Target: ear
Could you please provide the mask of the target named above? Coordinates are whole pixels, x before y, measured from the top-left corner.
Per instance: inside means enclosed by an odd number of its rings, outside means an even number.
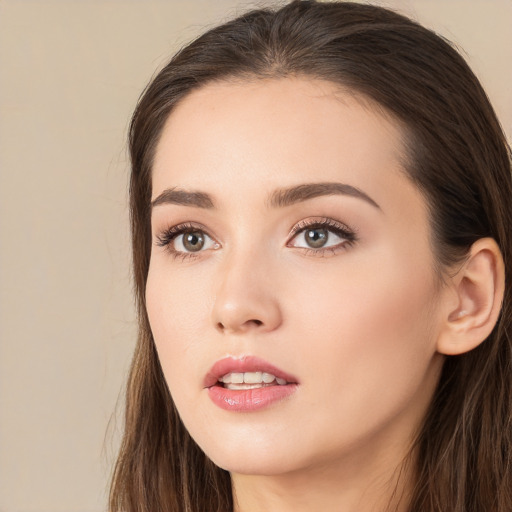
[[[484,341],[491,333],[498,319],[503,299],[505,278],[503,259],[499,248],[494,239],[490,238],[482,238],[473,244],[468,257],[455,275],[450,278],[450,299],[443,315],[441,329],[437,344],[437,352],[447,355],[457,355],[470,351]]]

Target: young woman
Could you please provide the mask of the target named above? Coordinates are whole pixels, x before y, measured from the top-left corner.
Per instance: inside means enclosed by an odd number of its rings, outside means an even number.
[[[512,509],[511,352],[512,185],[509,147],[486,95],[465,62],[447,42],[410,20],[382,8],[362,4],[294,1],[278,10],[256,10],[211,30],[180,51],[149,85],[135,111],[130,130],[133,255],[141,331],[128,384],[125,435],[112,482],[111,512],[159,511],[216,512],[299,511],[508,512]]]

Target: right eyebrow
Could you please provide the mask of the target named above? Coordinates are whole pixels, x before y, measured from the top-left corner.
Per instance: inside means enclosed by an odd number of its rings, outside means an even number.
[[[177,188],[165,189],[162,193],[151,202],[151,208],[165,204],[172,204],[190,206],[209,209],[214,207],[213,201],[209,195],[205,193],[192,191],[192,192],[181,190]]]

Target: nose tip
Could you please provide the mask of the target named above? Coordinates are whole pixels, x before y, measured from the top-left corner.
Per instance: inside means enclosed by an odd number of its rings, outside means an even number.
[[[261,281],[257,287],[241,286],[241,283],[225,282],[216,298],[213,310],[213,324],[218,331],[225,334],[232,333],[242,333],[251,331],[266,332],[276,329],[282,323],[281,311],[277,300],[270,288]]]

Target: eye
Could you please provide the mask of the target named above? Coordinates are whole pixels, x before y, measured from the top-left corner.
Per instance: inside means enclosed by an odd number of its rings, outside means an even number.
[[[169,251],[174,254],[185,254],[189,255],[210,249],[216,249],[220,245],[214,240],[201,228],[187,224],[170,227],[163,233],[157,236],[157,245],[168,248]]]
[[[356,241],[355,233],[342,224],[332,219],[325,219],[320,221],[303,221],[296,226],[292,231],[293,237],[287,245],[294,247],[308,249],[319,252],[323,249],[333,250],[344,246],[351,245]]]
[[[201,231],[192,231],[183,233],[177,236],[173,241],[174,245],[174,250],[181,252],[196,252],[213,247],[215,243],[208,235]]]

